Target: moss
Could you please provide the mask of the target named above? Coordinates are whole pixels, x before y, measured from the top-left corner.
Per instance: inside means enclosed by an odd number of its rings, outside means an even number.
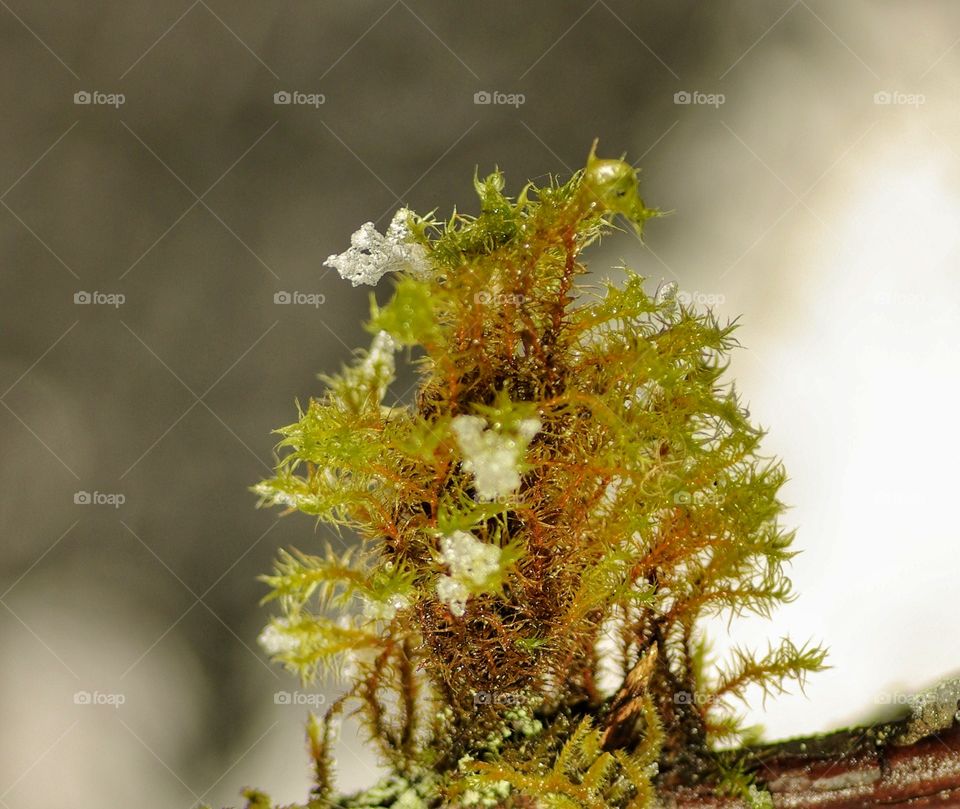
[[[439,220],[403,210],[385,238],[366,227],[331,265],[356,284],[394,274],[394,297],[371,311],[373,342],[281,431],[277,474],[255,487],[263,503],[301,512],[361,536],[362,548],[349,554],[283,552],[266,582],[280,612],[263,636],[275,659],[307,680],[353,667],[345,689],[326,721],[352,703],[395,777],[362,799],[412,809],[426,802],[640,808],[673,785],[722,778],[712,745],[744,737],[733,706],[753,683],[773,694],[822,666],[823,650],[783,643],[761,654],[737,649],[728,664],[711,663],[702,620],[715,614],[770,613],[792,594],[783,566],[792,557],[792,534],[779,526],[782,466],[760,450],[762,437],[724,375],[736,327],[679,301],[669,286],[649,294],[643,278],[626,268],[623,285],[589,283],[582,253],[623,218],[638,230],[658,212],[645,206],[631,165],[591,154],[582,172],[507,197],[502,173],[475,180],[481,213]],[[310,732],[318,801],[334,795],[324,723]],[[396,353],[405,347],[419,375],[411,403],[389,401]],[[622,687],[610,694],[598,687],[601,668],[618,671]]]

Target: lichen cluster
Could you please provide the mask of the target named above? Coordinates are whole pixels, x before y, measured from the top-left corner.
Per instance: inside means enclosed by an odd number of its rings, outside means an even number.
[[[751,424],[732,387],[722,381],[735,327],[679,302],[671,286],[648,295],[643,278],[624,268],[623,284],[586,284],[582,252],[624,217],[638,230],[655,214],[639,197],[636,170],[621,160],[599,160],[592,151],[585,168],[568,180],[506,196],[500,172],[474,181],[481,205],[478,216],[456,213],[443,222],[402,209],[385,237],[365,224],[346,253],[328,260],[346,279],[369,284],[395,272],[395,294],[383,308],[372,303],[372,343],[281,431],[277,475],[255,487],[264,503],[302,512],[359,535],[360,548],[347,554],[283,552],[267,582],[280,610],[260,639],[274,658],[308,681],[332,672],[345,676],[344,695],[309,726],[316,785],[307,806],[333,801],[331,738],[336,717],[352,706],[394,774],[380,805],[645,807],[674,786],[722,779],[712,750],[744,734],[732,704],[753,684],[774,692],[822,666],[823,651],[786,642],[762,655],[739,649],[727,665],[712,662],[701,626],[706,617],[751,612],[766,615],[791,595],[784,569],[793,536],[778,525],[783,469],[760,452],[761,431]],[[400,350],[419,372],[414,402],[397,402],[388,394]],[[251,806],[270,805],[261,793],[249,793]],[[345,805],[362,805],[370,796],[335,799]]]

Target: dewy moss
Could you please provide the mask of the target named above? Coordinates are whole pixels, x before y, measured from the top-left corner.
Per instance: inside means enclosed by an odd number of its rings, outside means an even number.
[[[326,262],[352,283],[374,283],[393,272],[394,297],[371,313],[372,343],[280,432],[281,461],[274,477],[255,487],[265,505],[280,505],[358,533],[362,545],[352,554],[283,552],[267,582],[280,611],[260,638],[267,652],[305,680],[349,669],[342,697],[308,727],[316,784],[306,806],[327,805],[334,797],[331,749],[334,722],[348,706],[356,707],[370,738],[394,773],[383,805],[646,807],[677,786],[723,781],[715,748],[743,737],[733,705],[753,685],[772,693],[822,667],[823,651],[785,642],[760,655],[738,649],[726,665],[710,660],[702,619],[719,614],[769,613],[791,595],[784,569],[793,536],[778,525],[783,468],[760,452],[761,435],[723,378],[734,328],[676,300],[669,287],[649,296],[641,277],[626,269],[623,285],[588,285],[581,253],[624,217],[637,231],[658,212],[644,206],[631,165],[591,154],[585,168],[568,180],[506,196],[500,172],[474,181],[481,205],[477,217],[456,213],[444,222],[402,208],[384,236],[368,222],[352,237],[350,249]],[[399,350],[419,369],[419,384],[413,404],[392,403],[388,392]],[[378,802],[375,791],[335,800],[354,807]],[[597,681],[613,668],[622,686],[606,692]],[[743,778],[737,786],[757,806],[759,793]],[[250,806],[270,806],[262,793],[249,793]]]

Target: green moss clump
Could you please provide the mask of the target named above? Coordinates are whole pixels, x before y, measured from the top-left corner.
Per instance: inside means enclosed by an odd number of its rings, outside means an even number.
[[[638,229],[658,212],[644,206],[632,166],[590,155],[586,167],[568,180],[506,196],[500,172],[474,182],[481,204],[477,217],[456,213],[444,222],[401,210],[385,237],[364,225],[349,252],[328,261],[356,284],[396,271],[391,302],[371,310],[372,343],[282,430],[277,475],[255,487],[265,504],[297,510],[360,535],[361,549],[349,554],[282,553],[267,583],[280,610],[260,639],[275,659],[308,681],[332,671],[347,675],[344,697],[309,731],[317,781],[310,806],[332,799],[329,725],[346,704],[356,705],[367,732],[395,773],[393,805],[649,806],[657,790],[722,778],[713,749],[745,734],[731,705],[752,683],[774,692],[822,667],[824,652],[786,642],[762,655],[739,650],[727,666],[709,663],[701,625],[705,617],[750,612],[766,616],[791,595],[783,564],[791,557],[792,534],[778,525],[783,468],[760,452],[761,435],[723,379],[735,327],[678,302],[669,286],[648,295],[643,278],[626,269],[623,285],[590,286],[580,254],[624,217]],[[397,352],[405,347],[420,376],[413,404],[386,403]],[[600,684],[611,677],[621,686],[606,690]]]

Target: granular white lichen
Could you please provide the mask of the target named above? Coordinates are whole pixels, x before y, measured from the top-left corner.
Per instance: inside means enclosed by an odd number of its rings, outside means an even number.
[[[478,785],[465,791],[460,799],[464,806],[493,807],[509,796],[511,789],[509,782],[501,780],[488,784]]]
[[[911,714],[906,731],[896,740],[900,744],[909,744],[931,734],[951,727],[954,722],[960,722],[960,677],[940,683],[915,695],[910,699]]]
[[[282,618],[274,618],[263,630],[258,637],[258,644],[271,656],[292,652],[298,648],[299,644],[298,638],[289,632],[289,624],[287,620]]]
[[[362,598],[362,613],[364,618],[371,620],[391,621],[398,611],[410,605],[408,601],[403,595],[395,594],[383,600],[373,600],[366,597]]]
[[[498,546],[482,542],[469,532],[457,531],[441,538],[441,558],[450,568],[453,576],[477,585],[483,585],[490,576],[498,570],[501,551]]]
[[[543,723],[533,715],[533,713],[528,707],[520,707],[505,713],[504,718],[512,725],[508,735],[514,731],[519,732],[524,738],[531,738],[540,734],[543,729]]]
[[[461,616],[464,612],[467,599],[472,591],[478,588],[482,588],[499,569],[501,554],[501,547],[480,541],[473,534],[463,531],[455,531],[450,535],[441,537],[440,546],[442,562],[448,566],[450,574],[439,577],[437,585],[438,598],[449,606],[454,615]]]
[[[748,789],[747,793],[745,797],[745,801],[749,809],[773,809],[774,806],[772,796],[768,791],[760,789],[755,785],[751,785]]]
[[[357,807],[373,807],[388,806],[401,794],[409,788],[409,783],[407,779],[391,775],[381,780],[371,787],[352,797],[349,801],[349,805]]]
[[[343,656],[342,666],[338,673],[341,679],[348,682],[356,680],[375,663],[378,653],[375,647],[368,646],[347,650]]]
[[[345,409],[352,410],[359,410],[373,403],[381,405],[388,389],[395,377],[395,354],[399,349],[399,345],[389,333],[381,330],[373,338],[369,350],[362,354],[359,362],[345,368],[339,376],[330,380],[332,393]],[[336,481],[328,476],[324,479],[328,485],[335,484]]]
[[[464,614],[466,606],[466,602],[469,596],[469,590],[462,582],[450,576],[441,576],[437,583],[437,594],[440,601],[447,604],[453,614],[459,617]]]
[[[619,476],[614,476],[607,484],[601,497],[593,512],[598,516],[606,516],[613,513],[622,489],[624,488],[625,482],[623,478]]]
[[[345,370],[345,375],[355,374],[358,382],[362,383],[375,392],[378,402],[382,402],[389,384],[393,381],[395,374],[395,353],[399,348],[393,337],[385,331],[381,331],[376,334],[366,355],[356,368]]]
[[[492,501],[507,497],[521,485],[519,465],[530,442],[541,428],[541,421],[536,418],[521,419],[515,430],[501,431],[488,427],[486,420],[479,416],[461,415],[453,419],[452,428],[464,457],[463,468],[474,475],[477,495],[480,500]]]
[[[329,256],[323,265],[336,269],[339,274],[355,286],[362,284],[376,285],[386,272],[405,271],[417,277],[424,277],[429,274],[430,268],[426,249],[420,244],[414,242],[407,221],[412,212],[403,207],[396,212],[384,236],[379,233],[372,222],[367,222],[351,235],[351,247],[341,254]]]
[[[392,809],[426,809],[427,804],[423,798],[415,789],[411,787],[400,793],[396,800],[392,805]]]

